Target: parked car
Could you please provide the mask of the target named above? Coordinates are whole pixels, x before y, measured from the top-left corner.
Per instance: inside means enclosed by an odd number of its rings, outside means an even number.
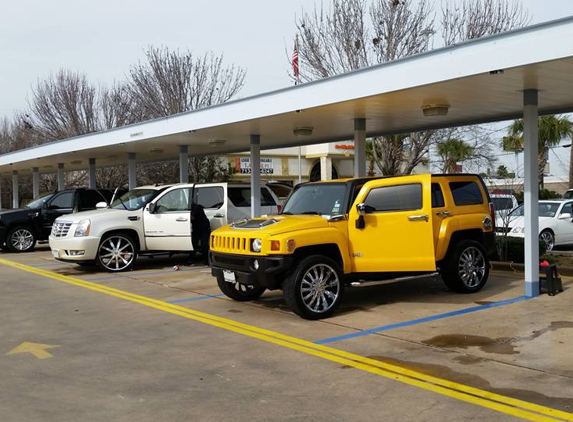
[[[205,207],[205,213],[210,219],[212,227],[218,227],[232,221],[241,220],[250,214],[250,185],[233,183],[214,183],[201,185],[189,184],[143,186],[128,192],[114,201],[108,209],[74,214],[57,219],[52,230],[49,240],[52,253],[57,260],[85,265],[97,264],[105,270],[115,272],[128,270],[133,267],[138,255],[171,252],[188,252],[192,250],[190,215],[192,199]],[[278,200],[264,185],[261,189],[262,210],[266,213],[278,213]]]
[[[544,241],[548,250],[552,250],[556,246],[573,244],[573,199],[571,200],[547,200],[539,201],[538,207],[539,219],[539,236],[540,240]],[[502,226],[497,227],[497,233],[504,233],[508,236],[524,238],[525,234],[524,207],[523,204],[509,213],[506,227]]]
[[[251,217],[251,187],[249,183],[233,182],[222,182],[224,183],[200,184],[195,186],[194,195],[194,201],[204,207],[205,212],[211,223],[211,229],[213,230],[232,222]],[[276,214],[281,211],[281,205],[279,200],[272,190],[265,185],[261,185],[261,215]]]
[[[568,189],[563,195],[562,199],[573,199],[573,189]]]
[[[4,249],[14,252],[27,252],[33,250],[37,240],[47,240],[52,228],[52,224],[58,217],[70,213],[96,209],[96,204],[100,202],[109,202],[113,195],[113,191],[108,189],[91,189],[80,188],[76,189],[69,189],[45,194],[35,199],[24,208],[4,211],[0,212],[0,245]]]
[[[516,197],[510,194],[489,194],[494,207],[496,220],[496,226],[504,226],[506,222],[508,214],[512,210],[518,207],[519,204]]]

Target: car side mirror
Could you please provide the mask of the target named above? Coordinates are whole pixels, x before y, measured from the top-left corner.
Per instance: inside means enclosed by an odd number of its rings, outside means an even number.
[[[154,214],[156,211],[156,204],[154,203],[150,203],[148,207],[148,210],[150,214]]]
[[[95,206],[96,209],[104,209],[108,207],[108,206],[107,202],[101,201],[103,202],[98,202]]]
[[[356,205],[356,209],[359,215],[357,220],[356,221],[356,228],[359,229],[364,229],[365,227],[365,217],[364,217],[366,213],[366,204],[362,203],[360,203]]]
[[[561,213],[558,218],[558,219],[562,220],[560,219],[571,219],[572,217],[571,213]]]

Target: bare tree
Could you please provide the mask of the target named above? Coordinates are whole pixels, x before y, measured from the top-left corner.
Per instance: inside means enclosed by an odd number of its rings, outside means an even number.
[[[503,32],[528,25],[532,19],[519,1],[511,0],[471,0],[455,1],[449,0],[442,6],[442,35],[445,45],[452,45],[461,42]]]
[[[300,73],[300,80],[309,81],[397,59],[426,51],[434,45],[436,32],[434,12],[428,0],[333,0],[329,7],[322,4],[310,13],[303,12],[301,17],[294,19],[299,38],[298,49]],[[528,23],[530,19],[519,3],[509,0],[464,0],[463,8],[447,2],[442,11],[444,44],[449,45],[453,43],[522,26]],[[374,138],[370,140],[368,151],[371,169],[376,168],[383,174],[410,174],[418,164],[425,161],[431,145],[444,137],[438,130]],[[474,151],[482,151],[482,144],[474,144]]]
[[[241,67],[223,65],[223,56],[217,56],[212,53],[197,57],[191,52],[170,51],[166,48],[149,47],[146,53],[147,62],[132,66],[130,70],[130,78],[125,88],[133,102],[134,110],[145,119],[161,117],[206,107],[226,102],[236,96],[244,84],[245,72]],[[217,164],[218,157],[212,158],[191,158],[190,163],[190,177],[197,182],[202,177],[196,177],[207,172],[209,176],[201,181],[213,181],[228,178],[229,172],[222,172]],[[176,163],[163,163],[159,166],[143,166],[140,172],[143,179],[152,179],[156,182],[161,181],[170,182],[177,181],[179,175]]]
[[[228,66],[223,66],[223,56],[216,56],[212,53],[208,53],[203,56],[196,57],[189,51],[182,53],[178,51],[170,51],[166,48],[158,48],[150,47],[145,53],[148,61],[131,67],[126,89],[145,119],[161,117],[227,102],[237,94],[244,85],[245,71],[232,65]]]

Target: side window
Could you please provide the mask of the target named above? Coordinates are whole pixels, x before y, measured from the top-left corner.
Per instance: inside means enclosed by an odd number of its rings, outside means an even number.
[[[449,184],[455,204],[459,206],[462,205],[472,205],[481,204],[484,202],[481,191],[476,183],[472,181],[465,182],[450,182]]]
[[[74,205],[74,192],[64,192],[55,195],[48,205],[49,209],[72,209]]]
[[[175,212],[190,211],[189,200],[189,188],[182,188],[169,191],[159,199],[156,203],[156,207],[157,213]]]
[[[416,210],[422,208],[422,184],[410,184],[406,185],[390,186],[372,189],[365,199],[365,204],[370,211],[379,212]]]
[[[228,197],[232,204],[238,207],[251,207],[251,187],[228,187]],[[272,195],[266,187],[261,187],[261,206],[275,206],[277,205]]]
[[[564,205],[561,211],[561,214],[567,213],[571,214],[573,213],[572,208],[572,203],[568,203]]]
[[[224,191],[223,187],[205,187],[201,188],[195,188],[195,202],[201,205],[206,209],[216,209],[221,208],[224,203]]]
[[[95,190],[87,190],[85,191],[79,191],[78,200],[78,208],[80,211],[87,210],[93,210],[96,208],[96,204],[100,202],[108,202],[101,193]]]
[[[268,189],[263,187],[262,189],[261,187],[261,206],[277,206],[276,202],[271,194]]]
[[[432,207],[433,208],[440,208],[445,206],[444,198],[443,193],[441,187],[438,183],[432,183],[431,185]]]

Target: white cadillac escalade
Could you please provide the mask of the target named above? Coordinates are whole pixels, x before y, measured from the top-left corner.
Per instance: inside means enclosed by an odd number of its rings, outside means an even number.
[[[250,216],[251,209],[250,198],[250,185],[238,183],[212,183],[210,184],[188,184],[143,186],[130,191],[115,200],[108,208],[62,216],[54,222],[49,239],[50,248],[55,259],[85,265],[96,264],[106,270],[115,272],[128,270],[133,266],[138,255],[162,252],[187,252],[192,250],[190,215],[191,202],[202,204],[213,229]],[[261,186],[261,214],[272,214],[280,211],[279,201],[272,191],[265,186]]]

